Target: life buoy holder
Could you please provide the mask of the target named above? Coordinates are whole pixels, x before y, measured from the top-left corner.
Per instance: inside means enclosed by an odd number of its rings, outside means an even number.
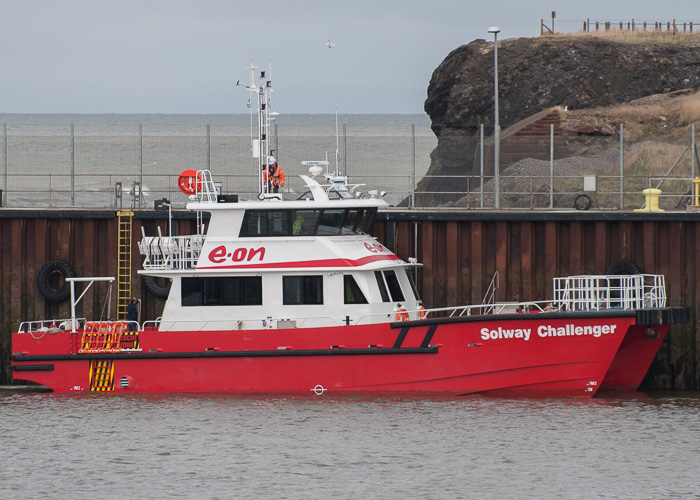
[[[60,302],[70,298],[70,285],[65,279],[71,277],[76,277],[77,275],[73,267],[67,261],[61,260],[51,260],[40,268],[37,274],[37,280],[36,278],[38,292],[49,302]]]
[[[200,191],[202,184],[202,177],[200,173],[193,169],[187,169],[180,174],[177,181],[178,187],[185,195],[194,195]]]
[[[408,321],[409,319],[409,314],[405,308],[401,307],[397,309],[397,314],[396,312],[397,317],[397,321],[402,321],[400,322]]]

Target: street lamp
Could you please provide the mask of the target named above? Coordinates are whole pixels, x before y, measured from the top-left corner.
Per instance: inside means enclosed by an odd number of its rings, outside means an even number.
[[[493,26],[488,29],[488,33],[493,33],[494,37],[494,96],[495,100],[494,111],[494,176],[495,190],[494,195],[495,199],[494,204],[494,208],[499,209],[500,205],[500,135],[499,112],[498,79],[498,67],[497,44],[497,36],[501,29],[497,26]]]

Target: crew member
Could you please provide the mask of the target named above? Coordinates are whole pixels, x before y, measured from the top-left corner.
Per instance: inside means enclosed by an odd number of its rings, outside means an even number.
[[[419,319],[425,319],[426,315],[426,312],[421,299],[420,301],[419,299],[418,307],[419,315]]]
[[[271,156],[268,159],[268,164],[267,168],[264,172],[264,181],[267,182],[268,192],[274,193],[278,193],[280,188],[284,186],[285,180],[285,176],[282,168],[277,163],[275,157]]]
[[[127,307],[127,319],[129,327],[129,331],[138,331],[138,315],[137,303],[140,307],[140,299],[133,297]]]

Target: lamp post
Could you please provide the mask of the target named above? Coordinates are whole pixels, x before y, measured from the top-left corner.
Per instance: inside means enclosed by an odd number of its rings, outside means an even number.
[[[494,96],[495,100],[494,105],[494,182],[495,186],[494,195],[494,208],[499,209],[500,205],[500,135],[499,112],[498,77],[497,36],[501,29],[497,26],[493,26],[488,29],[488,33],[493,33],[494,37]]]

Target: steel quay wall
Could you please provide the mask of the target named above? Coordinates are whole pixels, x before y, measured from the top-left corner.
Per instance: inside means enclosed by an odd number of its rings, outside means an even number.
[[[641,388],[649,389],[699,390],[698,363],[699,357],[697,312],[700,306],[699,280],[700,276],[700,213],[683,212],[663,213],[552,211],[445,211],[391,210],[380,212],[380,222],[372,229],[376,236],[402,258],[415,257],[424,265],[417,272],[418,287],[426,308],[481,303],[495,272],[498,271],[500,285],[495,295],[495,301],[536,300],[553,297],[553,277],[583,274],[603,274],[612,263],[623,259],[635,263],[643,273],[666,275],[667,305],[691,307],[691,322],[673,325]]]
[[[700,267],[695,258],[700,254],[700,215],[688,212],[645,213],[621,212],[484,211],[406,210],[390,209],[381,212],[373,229],[373,235],[402,258],[416,257],[423,265],[417,272],[418,287],[426,307],[481,303],[494,273],[498,270],[500,286],[495,295],[496,301],[532,300],[552,297],[552,277],[581,274],[603,274],[613,261],[626,260],[634,263],[645,273],[665,275],[669,305],[691,307],[691,323],[673,325],[643,385],[647,389],[700,390],[697,310],[700,305],[698,286]],[[70,301],[47,302],[37,290],[37,273],[44,264],[55,259],[65,260],[73,266],[78,276],[117,276],[118,225],[115,210],[25,209],[0,209],[0,327],[0,384],[10,381],[11,334],[23,320],[66,318],[70,316]],[[164,301],[149,293],[142,278],[135,273],[141,266],[142,258],[136,245],[144,228],[147,235],[167,234],[167,212],[135,211],[132,229],[132,295],[142,299],[142,318],[152,319],[160,315]],[[78,317],[107,318],[105,303],[108,287],[103,284],[95,284],[78,308]],[[184,211],[173,211],[174,234],[193,234],[196,230],[195,215]],[[115,316],[116,286],[112,289],[111,312]]]

